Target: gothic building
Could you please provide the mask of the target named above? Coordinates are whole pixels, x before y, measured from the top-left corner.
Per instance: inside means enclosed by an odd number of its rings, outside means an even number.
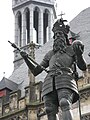
[[[44,106],[43,101],[41,97],[43,80],[46,74],[47,73],[43,72],[39,75],[36,77],[34,77],[29,69],[20,55],[18,50],[14,49],[14,69],[10,77],[8,78],[3,77],[3,78],[0,83],[0,120],[47,120],[47,116],[44,112]],[[20,47],[20,49],[25,51],[36,60],[39,64],[43,58],[43,57],[48,50],[52,49],[53,39],[52,26],[56,18],[56,14],[55,5],[54,7],[55,0],[12,0],[12,8],[15,18],[15,44]],[[85,51],[84,56],[86,60],[88,67],[87,71],[83,73],[82,74],[79,70],[80,75],[80,79],[78,81],[78,87],[80,95],[80,99],[77,103],[72,106],[72,110],[74,114],[74,120],[80,120],[80,116],[83,120],[90,120],[90,58],[88,55],[89,51],[90,52],[89,48],[90,42],[89,44],[90,35],[89,37],[90,27],[90,8],[87,8],[79,14],[70,22],[71,30],[79,35],[85,46]],[[58,117],[62,118],[61,110],[58,115]]]

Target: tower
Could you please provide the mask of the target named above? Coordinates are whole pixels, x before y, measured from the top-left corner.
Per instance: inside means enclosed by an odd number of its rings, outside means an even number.
[[[15,18],[15,44],[19,46],[20,48],[25,50],[28,51],[28,46],[31,41],[40,45],[42,45],[46,43],[47,41],[51,40],[52,36],[52,27],[55,17],[56,19],[56,14],[54,4],[55,0],[12,0],[12,7]],[[18,68],[22,63],[23,62],[17,50],[15,50],[14,53],[14,69]]]

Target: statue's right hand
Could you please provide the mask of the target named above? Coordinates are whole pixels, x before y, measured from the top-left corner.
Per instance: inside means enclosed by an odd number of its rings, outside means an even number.
[[[21,56],[23,57],[27,57],[28,55],[26,52],[22,51],[20,51]]]

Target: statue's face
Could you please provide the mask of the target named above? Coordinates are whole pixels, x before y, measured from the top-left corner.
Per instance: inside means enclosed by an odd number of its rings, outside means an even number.
[[[64,39],[64,33],[62,31],[58,31],[58,29],[54,34],[55,38],[54,36],[55,40],[57,39],[60,39],[62,36]]]
[[[53,50],[56,52],[59,50],[63,49],[66,45],[66,39],[62,31],[56,31],[56,33],[54,35],[55,40],[54,38]]]

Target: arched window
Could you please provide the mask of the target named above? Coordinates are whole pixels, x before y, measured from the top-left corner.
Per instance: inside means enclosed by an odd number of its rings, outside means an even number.
[[[26,44],[30,43],[30,12],[28,8],[26,8],[25,13],[26,25]]]
[[[36,43],[39,43],[38,37],[38,33],[39,21],[39,8],[37,7],[35,7],[34,14],[33,18],[34,17],[33,21],[34,20],[33,24],[34,23],[33,25],[35,29],[36,33]]]
[[[21,35],[22,29],[22,16],[20,12],[19,11],[17,15],[18,25],[18,43],[21,48],[21,43],[22,33]]]
[[[46,8],[45,11],[43,14],[43,37],[44,35],[43,39],[44,37],[43,41],[44,45],[48,40],[48,20],[49,12]]]

